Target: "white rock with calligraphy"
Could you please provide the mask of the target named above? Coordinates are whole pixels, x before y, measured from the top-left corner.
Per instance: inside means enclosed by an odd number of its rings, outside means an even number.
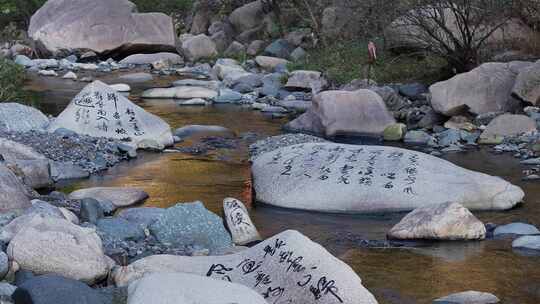
[[[78,133],[96,137],[112,138],[124,141],[129,144],[135,146],[140,142],[147,139],[154,140],[165,146],[173,145],[173,140],[171,130],[169,125],[159,117],[148,112],[133,103],[125,97],[112,89],[106,84],[100,81],[95,81],[83,89],[71,102],[65,110],[50,125],[49,132],[53,132],[57,129],[62,128],[68,129]]]
[[[268,303],[336,304],[340,303],[351,304],[376,304],[377,302],[373,295],[363,286],[360,278],[348,265],[333,256],[320,246],[298,232],[289,230],[275,236],[251,248],[235,254],[223,256],[208,256],[196,257],[165,255],[154,255],[139,260],[125,267],[119,267],[113,271],[113,278],[117,286],[125,286],[151,273],[172,273],[176,272],[189,273],[229,281],[247,286],[256,291],[264,297]]]
[[[523,199],[524,193],[520,188],[511,184],[500,178],[468,170],[436,157],[419,152],[394,147],[307,143],[283,148],[264,154],[255,159],[252,168],[257,201],[281,207],[325,212],[348,213],[363,213],[408,211],[424,206],[441,204],[450,201],[459,203],[471,210],[502,210],[511,208]]]
[[[237,245],[245,245],[256,241],[260,241],[261,237],[250,217],[247,209],[241,201],[233,198],[226,198],[223,202],[224,213],[227,225],[232,237],[233,242]]]

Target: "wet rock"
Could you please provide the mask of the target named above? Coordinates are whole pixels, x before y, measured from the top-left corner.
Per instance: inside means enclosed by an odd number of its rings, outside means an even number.
[[[141,189],[128,187],[97,187],[93,188],[89,188],[77,190],[69,194],[69,199],[77,199],[92,198],[98,201],[109,201],[113,203],[115,207],[125,207],[135,205],[143,202],[149,197],[147,193]]]
[[[104,212],[99,202],[92,198],[81,198],[80,217],[80,221],[85,222],[96,224],[99,219],[104,217]]]
[[[145,229],[153,223],[165,213],[165,209],[161,208],[149,207],[143,207],[139,208],[135,208],[125,209],[121,211],[117,216],[126,220],[131,223],[135,224],[144,229]]]
[[[209,59],[218,55],[215,43],[207,36],[203,34],[198,35],[190,37],[181,42],[181,48],[184,55],[189,61],[195,62],[204,59]]]
[[[28,32],[31,39],[36,42],[38,53],[44,56],[56,56],[68,53],[79,53],[91,50],[95,55],[110,52],[129,53],[135,50],[141,52],[171,51],[175,50],[175,33],[172,18],[164,14],[158,13],[146,14],[136,13],[136,7],[129,1],[116,1],[100,0],[90,3],[84,0],[72,1],[66,4],[59,0],[48,0],[45,5],[32,16]],[[81,62],[89,57],[82,55]]]
[[[12,296],[15,304],[53,304],[70,304],[74,303],[83,304],[105,304],[104,300],[98,291],[81,282],[60,276],[49,274],[38,276],[30,279],[21,284],[15,291]]]
[[[148,303],[163,304],[175,302],[189,304],[201,303],[210,304],[230,303],[245,304],[263,304],[267,303],[262,296],[249,288],[241,285],[190,274],[174,273],[172,274],[152,274],[134,282],[129,285],[129,289],[128,304],[144,304]],[[207,290],[213,290],[209,294]],[[183,286],[183,288],[178,288],[178,286]]]
[[[529,224],[521,223],[512,223],[506,225],[498,226],[494,231],[494,236],[511,235],[531,235],[540,234],[540,231],[534,226]]]
[[[485,238],[486,234],[486,229],[483,223],[476,218],[471,212],[461,205],[457,203],[444,203],[439,205],[427,206],[418,208],[408,214],[388,232],[388,237],[392,239],[417,239],[440,240],[481,240]]]
[[[151,74],[147,73],[128,73],[130,74],[126,74],[119,76],[119,80],[128,82],[133,83],[148,82],[153,80],[153,76]]]
[[[537,130],[536,122],[527,116],[523,115],[504,114],[497,117],[491,121],[480,137],[480,140],[485,141],[491,141],[498,137],[504,137],[520,135],[523,133],[535,131]]]
[[[298,70],[291,73],[285,86],[285,88],[294,90],[295,89],[306,89],[311,91],[315,94],[318,93],[327,87],[327,82],[320,72],[314,71],[310,71]]]
[[[14,173],[5,166],[4,163],[0,162],[0,212],[4,213],[14,211],[21,211],[31,206],[29,197],[27,196],[27,192],[24,186]]]
[[[101,242],[94,230],[77,226],[66,220],[47,217],[45,218],[36,215],[26,228],[17,233],[10,243],[7,250],[9,257],[18,263],[22,269],[29,270],[37,274],[53,273],[92,284],[106,276],[111,266],[103,253]]]
[[[528,62],[512,62],[510,63],[486,63],[467,73],[460,74],[446,81],[436,83],[430,87],[430,92],[432,96],[431,103],[434,109],[439,113],[449,116],[455,115],[462,111],[467,110],[475,114],[482,114],[497,111],[511,112],[517,108],[518,103],[510,97],[516,77],[520,70],[530,65]]]
[[[180,137],[178,138],[184,139],[193,136],[197,136],[213,134],[222,134],[231,135],[232,131],[227,128],[221,126],[205,125],[190,125],[179,128],[174,131],[174,135]]]
[[[191,99],[195,98],[210,99],[215,98],[218,94],[216,90],[210,89],[204,87],[186,86],[181,87],[161,88],[150,89],[143,92],[141,98],[152,99],[159,99],[163,98],[168,99]]]
[[[404,124],[400,123],[396,123],[385,128],[383,132],[383,139],[386,141],[401,141],[403,138],[407,130],[407,126]]]
[[[162,53],[144,54],[137,54],[131,55],[125,58],[118,63],[123,64],[130,65],[128,64],[139,65],[150,65],[156,62],[164,61],[172,65],[179,64],[183,63],[183,58],[179,55],[175,53],[171,53],[161,52]]]
[[[540,105],[540,60],[534,64],[521,70],[520,71],[517,77],[514,85],[512,91],[513,94],[522,100],[530,103],[534,105]]]
[[[3,297],[11,298],[12,295],[17,288],[17,287],[12,285],[8,283],[0,283],[0,298],[5,298]]]
[[[313,106],[305,113],[298,118],[290,122],[286,127],[289,130],[314,134],[321,134],[329,137],[339,135],[362,135],[381,136],[385,128],[395,123],[394,119],[387,109],[380,96],[374,92],[369,90],[360,90],[352,92],[344,91],[327,91],[317,94],[313,99]]]
[[[151,273],[157,273],[186,272],[198,275],[205,275],[218,280],[229,279],[233,282],[247,286],[261,294],[268,295],[267,302],[273,302],[279,299],[293,303],[301,302],[308,304],[318,303],[321,299],[330,304],[337,303],[359,302],[369,304],[377,303],[372,294],[362,286],[361,280],[351,268],[341,261],[330,254],[322,247],[296,231],[286,231],[271,238],[251,248],[232,255],[205,257],[153,256],[142,259],[128,266],[117,269],[113,275],[116,285],[123,286]],[[279,293],[268,293],[269,285],[256,283],[260,276],[245,276],[244,271],[259,271],[264,274],[265,280],[284,289]],[[318,285],[326,282],[333,282],[334,292],[321,295],[319,299],[311,293],[310,285],[315,289]],[[296,260],[296,263],[282,263],[278,261],[284,257],[292,261]],[[303,257],[300,261],[297,257]]]
[[[178,87],[200,87],[205,88],[216,91],[220,88],[221,84],[219,81],[202,80],[190,79],[181,79],[183,80],[178,80],[174,82],[173,81],[173,86]]]
[[[237,245],[245,245],[259,241],[262,239],[257,229],[251,220],[247,209],[241,201],[233,198],[226,198],[223,202],[224,216],[226,220],[227,226],[232,236],[233,243]]]
[[[286,66],[289,62],[288,60],[281,58],[266,56],[257,56],[255,59],[256,63],[262,68],[269,71],[274,71],[279,66]]]
[[[434,139],[431,135],[424,131],[412,130],[413,131],[409,131],[405,134],[404,141],[406,143],[413,144],[426,145]]]
[[[497,297],[492,294],[488,293],[481,292],[475,291],[467,291],[453,294],[434,300],[432,304],[493,304],[501,302]]]
[[[108,86],[115,91],[120,92],[129,92],[131,91],[131,87],[130,86],[126,84],[121,84],[122,83],[118,84],[112,84]]]
[[[88,178],[90,176],[89,172],[85,171],[82,167],[66,162],[59,162],[53,161],[50,166],[51,168],[51,175],[52,179],[56,182],[64,180]]]
[[[32,130],[45,130],[49,124],[49,119],[40,111],[34,108],[15,103],[8,103],[4,102],[0,104],[0,130],[4,130],[10,132],[24,132]]]
[[[234,103],[238,102],[242,100],[243,96],[242,94],[232,90],[228,89],[220,89],[217,95],[213,99],[215,103]]]
[[[398,148],[382,146],[362,146],[325,143],[324,144],[308,143],[283,148],[262,155],[253,160],[252,171],[255,191],[258,201],[280,207],[327,212],[365,213],[405,211],[427,206],[453,201],[471,210],[501,210],[510,209],[523,199],[524,193],[520,188],[509,183],[500,178],[460,168],[445,160],[422,153]],[[292,158],[292,163],[285,161]]]
[[[138,225],[130,222],[123,218],[110,217],[106,218],[98,219],[96,223],[97,231],[98,235],[102,236],[102,240],[113,239],[118,239],[124,241],[139,241],[145,239],[145,234],[142,228]]]
[[[164,244],[171,244],[175,246],[197,246],[208,249],[212,252],[225,248],[232,247],[231,237],[223,225],[223,220],[218,216],[207,210],[201,202],[195,202],[191,203],[181,203],[166,209],[164,214],[148,227],[151,233],[157,240]]]
[[[536,251],[540,250],[540,235],[534,235],[532,236],[523,236],[518,238],[512,242],[512,247],[518,249],[532,250],[536,250]]]
[[[126,98],[113,90],[107,85],[99,81],[95,81],[84,88],[71,102],[68,106],[54,121],[48,128],[48,132],[53,132],[60,128],[64,128],[72,130],[78,133],[96,137],[102,137],[118,139],[135,146],[141,141],[147,139],[155,140],[166,146],[172,145],[173,141],[170,127],[167,123],[157,116],[149,113]],[[122,127],[116,127],[116,123],[112,125],[105,121],[114,121],[121,122]],[[101,119],[104,116],[107,120]]]

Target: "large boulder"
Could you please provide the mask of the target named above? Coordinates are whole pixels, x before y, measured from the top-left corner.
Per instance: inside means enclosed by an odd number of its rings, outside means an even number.
[[[34,130],[42,131],[42,130],[46,129],[49,124],[49,119],[41,112],[37,109],[16,103],[0,103],[0,130],[4,130],[12,132],[24,132]]]
[[[91,188],[82,189],[74,191],[69,194],[69,199],[80,199],[91,198],[101,202],[101,201],[105,201],[112,202],[113,205],[117,207],[126,207],[141,203],[146,200],[149,196],[146,192],[142,190],[137,188],[125,187],[97,187]]]
[[[516,136],[528,132],[537,131],[536,121],[529,117],[525,115],[504,114],[497,117],[490,122],[487,127],[483,132],[480,137],[481,140],[486,141],[494,140],[498,137]]]
[[[203,59],[210,59],[218,55],[215,43],[207,36],[201,33],[200,35],[189,37],[185,39],[181,42],[181,48],[182,52],[186,58],[190,61],[194,62]]]
[[[3,162],[0,162],[0,212],[3,213],[13,211],[21,211],[31,206],[30,200],[27,194],[25,187],[15,174],[11,170],[7,168]]]
[[[330,137],[338,135],[373,135],[378,136],[382,135],[386,127],[395,123],[393,116],[387,109],[385,104],[380,96],[371,90],[362,89],[353,92],[345,91],[328,91],[322,92],[316,95],[313,100],[313,106],[305,113],[288,124],[286,128],[296,131],[324,135]]]
[[[172,18],[162,13],[150,13],[144,14],[136,13],[136,7],[132,2],[125,0],[97,0],[93,1],[79,0],[68,1],[60,0],[49,0],[31,17],[28,35],[36,42],[37,50],[42,56],[59,56],[67,53],[92,51],[98,54],[171,51],[175,51],[176,37]]]
[[[540,105],[540,60],[534,64],[521,70],[516,79],[512,92],[513,94],[522,100],[533,104],[534,105]]]
[[[169,304],[173,303],[190,304],[220,304],[224,303],[247,304],[268,304],[262,296],[246,286],[225,281],[208,278],[203,276],[183,273],[157,273],[148,275],[130,284],[128,290],[128,304]]]
[[[298,70],[291,73],[285,86],[286,88],[293,89],[306,89],[316,94],[325,89],[328,84],[321,72],[315,71],[310,71]]]
[[[123,59],[118,63],[123,64],[146,65],[150,65],[157,62],[162,61],[168,62],[170,64],[179,64],[183,63],[183,58],[179,55],[175,53],[161,52],[160,53],[148,54],[134,54]]]
[[[149,227],[150,232],[162,243],[172,244],[178,246],[192,246],[207,249],[212,253],[232,247],[232,242],[230,234],[226,231],[221,218],[205,208],[201,201],[191,203],[181,203],[169,208],[154,222]]]
[[[241,284],[253,289],[264,296],[268,303],[302,303],[306,304],[327,303],[352,303],[373,304],[378,303],[371,293],[363,287],[361,279],[349,266],[333,256],[322,247],[296,231],[285,231],[251,248],[232,255],[205,257],[192,257],[165,255],[150,256],[137,261],[126,267],[119,268],[114,271],[113,276],[115,283],[120,286],[124,286],[150,273],[165,273],[178,272],[189,273],[228,281]]]
[[[7,251],[10,258],[18,263],[22,269],[31,271],[36,274],[55,274],[92,284],[107,276],[112,265],[103,252],[101,241],[94,229],[79,227],[66,220],[50,217],[43,217],[39,215],[35,215],[32,221],[28,222],[26,227],[17,233],[10,242]]]
[[[485,238],[486,233],[486,229],[483,223],[476,218],[468,209],[457,203],[444,203],[439,205],[427,206],[418,208],[408,214],[388,232],[388,237],[394,239],[418,239],[441,240],[480,240]]]
[[[51,175],[51,169],[49,161],[46,157],[32,149],[32,148],[10,140],[0,138],[0,155],[8,164],[16,166],[22,173],[22,177],[25,184],[36,189],[43,188],[49,186],[53,183]]]
[[[441,204],[450,201],[459,203],[471,210],[503,210],[511,208],[523,199],[524,193],[520,188],[511,184],[500,178],[464,169],[442,159],[422,153],[393,147],[347,145],[328,143],[307,143],[283,148],[261,155],[255,159],[252,168],[254,187],[258,201],[280,207],[328,212],[364,213],[408,211],[425,206]]]
[[[48,129],[50,133],[61,128],[72,130],[77,133],[97,137],[103,137],[117,139],[134,146],[145,140],[153,140],[165,146],[173,145],[173,140],[171,130],[169,125],[159,117],[147,112],[117,92],[101,81],[94,81],[83,89],[71,102],[67,107],[51,124]]]
[[[263,23],[264,15],[265,15],[264,8],[262,1],[258,0],[249,3],[236,9],[230,14],[229,19],[235,30],[240,33],[253,29],[257,27]]]
[[[474,114],[482,114],[501,111],[508,112],[515,110],[520,103],[511,97],[513,87],[517,76],[522,69],[532,65],[528,62],[511,62],[509,63],[485,63],[469,72],[457,75],[448,80],[436,83],[430,87],[431,99],[431,103],[436,112],[449,116],[452,116],[468,110]]]

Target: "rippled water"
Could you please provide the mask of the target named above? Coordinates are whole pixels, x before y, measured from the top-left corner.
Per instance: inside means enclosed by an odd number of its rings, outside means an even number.
[[[433,243],[413,248],[361,248],[360,239],[384,240],[386,232],[404,215],[396,214],[382,216],[334,215],[287,210],[263,205],[251,206],[251,213],[254,221],[264,236],[270,236],[287,229],[296,229],[323,245],[334,254],[348,263],[362,278],[366,287],[375,294],[380,303],[394,304],[429,303],[434,299],[454,292],[476,290],[494,293],[506,304],[540,304],[540,257],[526,257],[512,251],[509,240],[492,240],[480,242]],[[247,147],[244,143],[240,148],[232,150],[222,149],[200,157],[179,153],[141,153],[136,160],[123,163],[100,175],[67,186],[64,190],[95,186],[127,186],[140,187],[151,195],[145,205],[165,207],[181,202],[200,200],[212,211],[220,213],[223,198],[230,196],[249,201],[251,195],[249,164],[247,160]],[[259,113],[237,106],[203,107],[177,107],[172,100],[142,100],[131,98],[140,106],[164,119],[174,128],[190,124],[212,124],[225,126],[239,134],[252,131],[260,136],[278,135],[284,120],[270,119]],[[540,184],[521,181],[523,167],[510,155],[495,155],[484,149],[472,152],[451,154],[445,158],[463,167],[502,177],[522,187],[526,193],[525,204],[513,210],[505,212],[483,212],[475,214],[483,221],[501,224],[517,221],[525,221],[540,226]],[[84,85],[58,79],[36,78],[28,83],[27,89],[34,93],[36,106],[53,115],[58,114]],[[157,79],[153,84],[133,85],[132,97],[138,95],[144,88],[157,85],[166,85],[174,79],[170,77]],[[106,81],[113,79],[113,74],[102,79]]]

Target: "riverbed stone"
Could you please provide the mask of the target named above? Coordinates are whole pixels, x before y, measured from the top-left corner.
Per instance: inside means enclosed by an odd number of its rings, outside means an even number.
[[[255,159],[252,168],[254,188],[258,201],[280,207],[327,212],[363,213],[409,211],[420,207],[441,204],[450,201],[458,203],[471,210],[509,210],[523,199],[525,193],[520,188],[511,184],[499,177],[491,176],[459,167],[445,160],[423,153],[394,147],[346,145],[329,143],[320,144],[308,143],[283,148],[262,155]]]
[[[283,39],[278,39],[273,42],[265,48],[264,53],[265,55],[270,56],[281,58],[288,59],[290,55],[294,50],[294,46],[290,44],[287,40]]]
[[[174,131],[174,135],[182,139],[185,139],[189,137],[196,136],[214,134],[219,134],[229,136],[233,134],[231,130],[227,128],[222,126],[212,125],[189,125],[177,129]]]
[[[504,225],[496,227],[493,233],[495,235],[493,236],[510,235],[533,235],[540,234],[540,231],[534,226],[530,224],[522,223],[512,223]]]
[[[512,242],[512,247],[517,249],[536,250],[540,251],[540,235],[526,235],[528,236],[523,236],[518,238]]]
[[[112,84],[108,86],[115,91],[120,92],[126,93],[131,91],[131,87],[127,84],[117,83],[119,84]]]
[[[173,144],[173,140],[170,126],[159,117],[146,111],[100,81],[95,81],[88,85],[76,96],[62,113],[49,126],[48,131],[53,132],[60,128],[65,128],[81,134],[97,137],[103,137],[121,140],[133,146],[137,146],[140,141],[147,139],[155,140],[167,147]]]
[[[25,132],[33,130],[40,131],[46,129],[49,124],[49,119],[40,111],[34,108],[17,103],[12,103],[4,102],[0,104],[0,130],[4,129],[4,130],[12,132]]]
[[[80,179],[87,178],[90,176],[89,172],[84,170],[83,168],[79,166],[69,162],[61,162],[53,161],[50,163],[51,171],[51,178],[56,182],[64,180]]]
[[[155,273],[146,276],[130,284],[128,290],[128,304],[168,304],[172,303],[193,304],[201,303],[210,304],[232,303],[241,304],[263,304],[267,303],[262,296],[246,286],[229,282],[191,274],[181,273]],[[182,289],[177,287],[182,285]]]
[[[262,239],[256,227],[250,218],[248,210],[242,202],[233,198],[226,198],[223,202],[224,215],[228,228],[231,233],[234,244],[243,246],[251,243],[259,241]]]
[[[253,247],[232,255],[204,257],[190,257],[166,255],[157,255],[144,258],[133,263],[128,266],[116,268],[112,276],[117,286],[124,286],[150,273],[173,273],[180,272],[211,277],[215,279],[226,280],[247,286],[261,294],[268,295],[267,302],[272,303],[278,300],[293,303],[300,303],[313,304],[323,301],[328,304],[339,303],[358,303],[373,304],[378,303],[371,293],[363,286],[360,278],[349,266],[333,256],[321,246],[296,231],[289,230],[272,237]],[[330,287],[333,292],[323,293],[318,297],[313,294],[312,290],[320,290],[321,284]],[[282,290],[278,293],[268,292],[279,286]],[[245,275],[248,272],[260,275]],[[282,259],[290,261],[281,264]],[[265,283],[257,284],[262,279]]]
[[[216,90],[210,89],[204,87],[186,86],[181,87],[161,88],[150,89],[143,92],[142,98],[153,99],[158,99],[162,98],[169,99],[191,99],[195,98],[210,99],[215,98],[218,94]]]
[[[512,91],[513,94],[522,100],[530,103],[534,105],[540,105],[540,60],[534,64],[521,70],[520,71],[517,77],[514,85]]]
[[[165,209],[161,208],[151,207],[141,207],[139,208],[133,208],[125,209],[119,212],[118,217],[122,218],[126,220],[131,223],[135,224],[144,229],[145,229],[150,225],[160,218],[165,213]]]
[[[257,0],[259,1],[254,1],[235,9],[229,16],[229,20],[237,32],[241,33],[255,28],[261,24],[264,18],[264,7],[261,0]]]
[[[9,260],[7,254],[2,251],[0,251],[0,279],[2,279],[5,277],[9,270]]]
[[[325,91],[318,94],[313,98],[313,105],[308,111],[286,125],[286,128],[293,131],[324,135],[330,137],[338,135],[357,135],[382,136],[383,132],[385,128],[395,123],[393,116],[387,109],[381,97],[373,91],[362,89],[357,91]]]
[[[173,86],[178,87],[201,87],[216,91],[220,88],[221,84],[219,81],[211,80],[207,80],[187,79],[183,79],[173,82]]]
[[[149,196],[144,190],[136,188],[128,187],[96,187],[92,188],[89,188],[77,190],[70,193],[69,196],[70,199],[77,199],[92,198],[98,201],[102,201],[104,200],[112,202],[116,207],[125,207],[135,205],[144,202]]]
[[[131,55],[123,59],[118,63],[123,64],[146,65],[150,65],[154,63],[162,60],[167,62],[172,65],[179,64],[183,63],[183,58],[179,55],[175,53],[159,52],[160,53],[146,54],[137,54]]]
[[[90,2],[83,0],[77,0],[66,3],[61,0],[49,0],[31,17],[28,34],[36,43],[38,53],[43,56],[57,56],[68,53],[82,53],[90,50],[98,54],[114,52],[121,53],[168,51],[174,51],[176,47],[176,38],[172,18],[162,13],[153,13],[145,14],[136,12],[136,7],[131,1],[120,1],[98,0]]]
[[[386,141],[398,141],[402,140],[406,132],[407,128],[405,124],[400,123],[396,123],[385,128],[383,132],[383,139]]]
[[[90,198],[83,198],[81,200],[80,215],[80,219],[82,222],[86,222],[90,223],[95,224],[99,219],[104,217],[104,212],[100,204],[96,199]]]
[[[493,304],[501,302],[497,297],[492,294],[483,292],[475,291],[467,291],[453,294],[434,300],[432,304]]]
[[[282,58],[267,56],[257,56],[255,59],[256,63],[262,68],[269,71],[273,71],[275,70],[277,66],[284,65],[286,66],[289,62],[288,60]]]
[[[192,98],[194,99],[180,100],[176,101],[176,104],[180,106],[204,106],[212,104],[212,101],[200,98]],[[175,142],[177,142],[176,139]]]
[[[438,205],[427,206],[418,208],[408,214],[388,232],[388,237],[392,239],[409,239],[446,240],[481,240],[485,238],[486,234],[486,229],[483,223],[476,218],[471,212],[460,204],[451,202]]]
[[[297,70],[290,73],[288,80],[284,88],[293,89],[305,89],[309,90],[315,94],[318,93],[327,87],[328,84],[326,80],[323,76],[321,72],[313,71]]]
[[[491,121],[481,135],[480,138],[481,141],[487,141],[495,139],[498,137],[504,137],[521,135],[521,134],[529,132],[537,131],[537,126],[535,120],[525,115],[508,114],[504,114],[497,117]]]
[[[138,72],[136,73],[130,73],[122,75],[120,75],[118,79],[122,81],[124,81],[134,83],[148,82],[153,80],[153,76],[151,74],[142,72]]]
[[[508,63],[485,63],[469,72],[457,75],[450,79],[445,81],[436,83],[430,87],[431,99],[431,103],[436,112],[444,115],[451,116],[455,115],[467,110],[474,114],[481,114],[499,111],[510,112],[516,109],[519,103],[511,97],[512,90],[517,76],[521,69],[528,67],[532,63],[526,62],[512,62]]]
[[[432,136],[426,132],[421,130],[411,130],[406,133],[404,138],[404,142],[407,143],[412,144],[425,145],[429,143],[429,142],[433,140]]]
[[[232,242],[230,234],[226,231],[221,218],[205,208],[202,202],[195,202],[191,203],[180,203],[172,207],[166,209],[163,215],[161,216],[153,223],[149,227],[150,232],[162,243],[167,244],[172,244],[176,246],[195,246],[205,248],[213,252],[227,248],[232,247]]]
[[[34,277],[21,284],[14,292],[12,296],[15,304],[70,304],[74,303],[81,304],[105,304],[104,299],[98,291],[79,281],[52,274],[45,274],[45,275]]]
[[[124,241],[139,241],[145,239],[145,234],[142,228],[138,225],[130,222],[123,218],[115,217],[108,217],[106,218],[98,219],[96,223],[97,231],[99,235],[106,239],[118,239]]]
[[[189,37],[185,39],[181,42],[181,48],[184,55],[189,61],[195,62],[204,59],[209,59],[218,55],[215,43],[209,37],[204,34],[200,34],[195,36]]]
[[[77,74],[73,73],[75,72],[70,71],[68,72],[61,77],[64,79],[77,80],[78,78]]]
[[[230,89],[224,88],[225,89],[220,89],[217,95],[212,100],[216,103],[233,103],[238,102],[242,100],[243,96],[242,94],[237,92]]]
[[[19,179],[11,170],[7,168],[3,162],[0,162],[0,212],[4,213],[13,211],[18,212],[23,210],[31,206],[30,200],[27,194],[25,187]]]
[[[94,229],[78,227],[67,220],[36,215],[27,227],[18,232],[9,243],[7,251],[10,258],[18,263],[22,269],[29,270],[36,274],[46,274],[51,273],[92,284],[106,276],[111,266],[109,261],[103,252],[101,241]]]

